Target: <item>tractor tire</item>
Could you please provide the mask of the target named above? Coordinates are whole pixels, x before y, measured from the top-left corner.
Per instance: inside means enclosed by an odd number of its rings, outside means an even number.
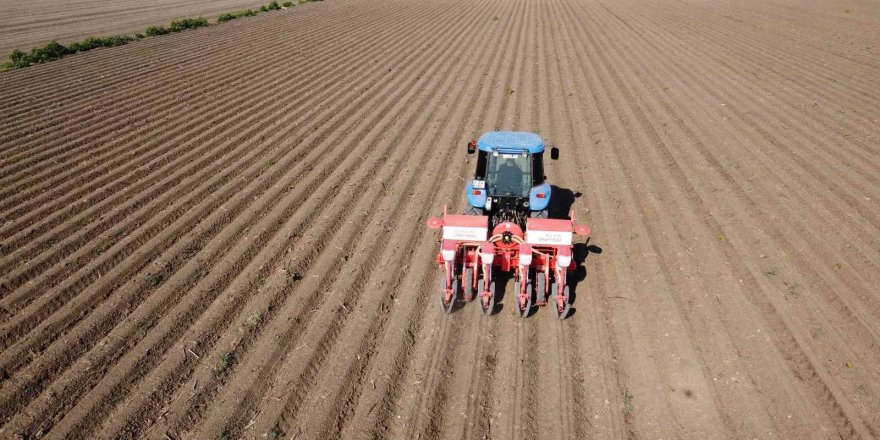
[[[483,210],[482,208],[479,208],[472,206],[469,205],[466,209],[464,213],[466,215],[473,215],[480,216],[484,215]]]

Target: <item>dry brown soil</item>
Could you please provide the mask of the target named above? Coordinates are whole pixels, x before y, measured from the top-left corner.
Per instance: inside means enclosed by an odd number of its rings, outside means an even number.
[[[212,19],[225,12],[258,7],[269,2],[257,0],[109,0],[75,0],[67,1],[45,0],[0,0],[0,56],[5,57],[11,50],[18,48],[26,51],[33,47],[41,46],[53,39],[65,43],[91,36],[102,36],[116,34],[134,34],[142,31],[149,25],[167,25],[174,19],[200,16]]]
[[[331,0],[206,28],[82,54],[0,76],[0,438],[280,438],[509,439],[520,438],[867,439],[880,437],[880,14],[876,1],[705,0]],[[423,225],[444,204],[464,210],[463,185],[475,166],[464,150],[467,141],[492,128],[536,131],[563,153],[546,171],[558,194],[593,231],[576,289],[575,314],[560,322],[546,308],[519,320],[505,298],[497,315],[486,317],[474,303],[446,316],[437,303],[436,233]]]

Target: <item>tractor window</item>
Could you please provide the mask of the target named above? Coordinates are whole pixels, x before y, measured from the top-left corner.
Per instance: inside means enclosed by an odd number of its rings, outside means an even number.
[[[486,172],[488,157],[488,152],[481,150],[479,150],[478,153],[477,163],[475,177],[476,180],[484,180],[486,176]]]
[[[488,168],[487,185],[489,196],[528,197],[532,184],[532,156],[526,153],[507,154],[497,153],[488,156]]]
[[[532,155],[533,163],[532,185],[535,186],[542,184],[544,181],[543,153],[536,153]]]

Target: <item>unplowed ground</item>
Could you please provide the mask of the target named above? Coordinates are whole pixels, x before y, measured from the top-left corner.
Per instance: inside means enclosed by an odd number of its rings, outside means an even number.
[[[57,62],[0,74],[0,336],[0,437],[101,438],[469,438],[696,438],[876,438],[880,433],[880,75],[880,11],[872,1],[743,0],[732,4],[694,0],[330,0],[287,11],[65,58]],[[576,287],[575,314],[560,322],[546,308],[519,320],[505,297],[496,316],[484,317],[474,303],[446,316],[437,303],[436,235],[424,223],[446,203],[454,212],[464,209],[463,186],[475,166],[464,150],[467,141],[493,128],[535,131],[562,150],[562,160],[547,163],[557,205],[594,229]]]

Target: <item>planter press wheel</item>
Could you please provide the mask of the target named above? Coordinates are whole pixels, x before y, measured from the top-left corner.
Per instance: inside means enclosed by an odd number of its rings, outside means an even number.
[[[517,316],[524,318],[528,316],[532,306],[532,298],[531,283],[527,281],[525,288],[527,293],[525,299],[521,298],[521,280],[516,280],[514,285],[515,309]]]
[[[565,285],[562,292],[564,301],[561,306],[557,297],[558,286],[555,282],[551,284],[551,295],[549,303],[556,313],[558,319],[565,319],[568,315],[571,307],[570,300],[570,288],[569,283]]]
[[[496,287],[496,283],[494,279],[489,283],[489,290],[490,294],[488,298],[480,297],[481,307],[485,315],[490,316],[494,312],[495,304]]]
[[[544,272],[538,271],[535,278],[535,289],[537,298],[536,301],[536,305],[541,306],[545,306],[547,301],[545,288],[546,284],[546,280]]]
[[[445,271],[440,274],[440,293],[439,297],[441,306],[446,314],[451,313],[455,305],[459,288],[459,282],[458,277],[453,275],[451,282],[451,286],[453,293],[448,302],[445,300],[446,277]]]

